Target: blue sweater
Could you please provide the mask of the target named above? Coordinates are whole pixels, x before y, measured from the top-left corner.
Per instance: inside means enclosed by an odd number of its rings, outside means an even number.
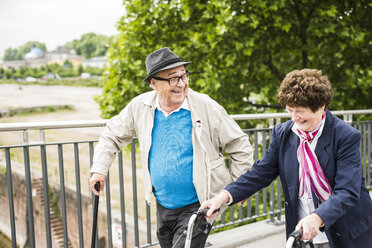
[[[196,202],[198,199],[193,183],[193,156],[192,133],[192,124],[190,111],[183,109],[166,117],[157,108],[155,112],[153,131],[152,129],[152,144],[149,155],[149,166],[152,184],[154,188],[154,194],[158,202],[163,206],[170,209],[176,209]]]

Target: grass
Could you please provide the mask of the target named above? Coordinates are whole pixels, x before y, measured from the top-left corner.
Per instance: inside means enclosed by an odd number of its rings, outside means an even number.
[[[60,111],[68,111],[73,110],[73,107],[70,105],[56,105],[52,106],[41,106],[25,108],[17,108],[9,109],[8,115],[11,116],[21,115],[26,116],[39,113],[48,113]],[[2,115],[0,112],[0,117],[2,117]]]
[[[0,232],[0,246],[5,248],[6,247],[10,247],[8,248],[12,247],[12,243],[10,239]]]

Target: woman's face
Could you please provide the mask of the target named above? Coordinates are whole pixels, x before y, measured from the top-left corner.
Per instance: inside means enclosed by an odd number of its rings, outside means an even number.
[[[313,112],[309,107],[294,107],[286,106],[286,109],[293,122],[295,122],[300,130],[306,132],[310,132],[317,128],[320,123],[322,119],[322,116],[324,113],[325,106],[320,107],[317,111]]]

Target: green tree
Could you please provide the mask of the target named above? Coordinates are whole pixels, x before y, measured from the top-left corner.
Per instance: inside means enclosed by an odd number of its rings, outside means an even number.
[[[104,70],[103,68],[93,67],[88,66],[84,68],[83,67],[83,72],[90,73],[88,74],[99,76],[103,74]]]
[[[33,47],[37,47],[44,51],[46,51],[46,47],[45,44],[37,41],[30,41],[26,43],[18,48],[7,48],[4,53],[3,58],[4,61],[15,60],[20,60],[24,59],[25,55],[29,52],[30,52]]]
[[[293,0],[285,1],[253,0],[249,1],[235,0],[209,0],[147,1],[124,1],[126,13],[118,24],[119,35],[115,39],[109,51],[110,66],[102,96],[98,98],[103,117],[107,118],[117,114],[134,96],[151,89],[141,80],[146,76],[145,63],[146,56],[153,50],[167,46],[184,59],[194,61],[188,68],[192,73],[190,87],[207,94],[218,101],[231,113],[243,113],[257,111],[248,102],[249,97],[257,94],[262,97],[261,104],[270,105],[277,105],[276,94],[280,84],[286,73],[295,69],[308,68],[320,69],[329,77],[335,92],[334,100],[330,107],[334,109],[358,109],[372,106],[371,98],[372,90],[372,53],[371,44],[372,4],[366,0],[344,1],[318,0]]]
[[[19,60],[23,58],[19,56],[18,49],[14,48],[8,48],[4,51],[3,60],[6,61]]]
[[[23,59],[26,54],[30,52],[32,48],[36,47],[44,51],[46,51],[46,45],[43,43],[36,41],[30,41],[25,44],[19,47],[18,53],[22,59]]]
[[[49,73],[59,74],[58,75],[62,72],[63,67],[62,69],[62,66],[56,63],[52,63],[54,64],[50,64],[46,65],[46,72]]]
[[[78,55],[81,55],[85,57],[85,58],[89,58],[99,56],[103,56],[105,55],[109,45],[110,41],[110,37],[103,35],[98,35],[94,33],[86,33],[88,34],[83,34],[79,40],[74,40],[65,44],[64,47],[75,50]]]
[[[77,75],[79,75],[80,76],[83,72],[83,67],[80,63],[77,70]]]

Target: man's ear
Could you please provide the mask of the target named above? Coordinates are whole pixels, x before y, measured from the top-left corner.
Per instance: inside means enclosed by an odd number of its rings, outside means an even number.
[[[155,91],[157,89],[155,79],[152,78],[150,81],[150,87],[154,89]]]

